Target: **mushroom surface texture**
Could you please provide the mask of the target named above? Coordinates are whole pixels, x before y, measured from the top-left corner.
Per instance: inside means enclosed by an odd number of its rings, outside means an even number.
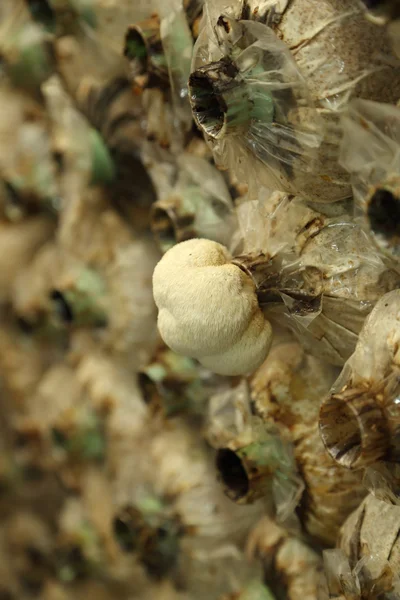
[[[174,351],[198,359],[201,364],[218,374],[227,375],[237,375],[249,373],[261,365],[268,353],[272,337],[271,325],[265,318],[258,304],[254,283],[248,275],[237,266],[230,262],[231,256],[225,247],[215,242],[203,239],[193,239],[176,245],[167,252],[155,268],[153,276],[153,292],[155,301],[159,310],[158,321],[159,332],[165,343]]]

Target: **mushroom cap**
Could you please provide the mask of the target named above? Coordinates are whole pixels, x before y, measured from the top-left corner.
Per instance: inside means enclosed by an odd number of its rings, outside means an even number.
[[[230,254],[224,246],[212,241],[200,239],[193,239],[176,245],[167,252],[156,267],[153,277],[153,291],[156,304],[159,310],[158,325],[161,336],[167,345],[176,352],[200,359],[204,357],[214,371],[221,372],[222,366],[218,366],[216,356],[226,353],[227,371],[231,370],[230,362],[235,363],[234,371],[247,372],[253,368],[253,361],[258,366],[265,357],[269,349],[270,325],[266,322],[258,304],[254,283],[249,276],[237,266],[230,263]],[[248,354],[240,357],[241,352]],[[241,360],[244,366],[239,366]]]
[[[199,362],[205,367],[220,375],[243,375],[251,372],[260,367],[266,358],[272,343],[272,328],[261,312],[255,315],[246,331],[239,341],[223,353],[211,356],[202,357]]]

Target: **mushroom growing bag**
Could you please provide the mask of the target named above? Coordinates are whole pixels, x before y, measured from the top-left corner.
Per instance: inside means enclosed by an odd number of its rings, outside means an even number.
[[[234,169],[240,179],[249,184],[252,195],[261,184],[291,193],[298,193],[324,202],[348,198],[351,194],[348,174],[338,165],[338,150],[341,134],[339,114],[352,95],[384,101],[394,101],[399,95],[400,69],[394,65],[390,47],[381,29],[365,19],[358,3],[354,1],[346,4],[346,11],[340,2],[294,0],[290,3],[278,2],[263,3],[261,11],[239,1],[229,8],[211,2],[207,2],[203,27],[195,47],[189,90],[195,122],[205,134],[217,161],[225,167]],[[389,91],[386,81],[390,77],[392,84]]]

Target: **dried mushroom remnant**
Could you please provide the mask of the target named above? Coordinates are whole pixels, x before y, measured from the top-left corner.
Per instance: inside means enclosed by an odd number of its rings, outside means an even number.
[[[265,319],[258,305],[254,283],[240,268],[230,262],[230,254],[224,246],[208,240],[195,239],[178,244],[168,251],[155,268],[153,276],[153,288],[154,298],[159,310],[158,325],[160,333],[166,344],[176,352],[196,358],[205,366],[218,374],[233,375],[246,373],[258,367],[266,357],[270,346],[272,333],[270,324]]]
[[[348,468],[358,468],[368,466],[379,460],[398,461],[400,456],[399,437],[400,427],[399,376],[400,304],[400,291],[396,290],[383,296],[368,317],[360,334],[356,349],[335,385],[332,392],[322,404],[320,414],[320,430],[323,441],[328,451],[337,463]]]

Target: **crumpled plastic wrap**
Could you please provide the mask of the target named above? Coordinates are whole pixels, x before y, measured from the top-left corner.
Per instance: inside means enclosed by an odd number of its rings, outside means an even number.
[[[372,187],[384,183],[384,190],[397,195],[397,108],[375,102],[394,102],[400,95],[398,59],[390,53],[385,29],[369,23],[358,0],[121,0],[0,0],[0,479],[0,600],[283,600],[316,600],[323,548],[335,545],[339,529],[355,508],[340,537],[346,554],[335,555],[321,598],[372,599],[376,590],[387,600],[399,598],[399,523],[392,516],[400,506],[399,330],[399,261],[360,221]],[[157,329],[151,276],[161,256],[154,239],[158,237],[162,250],[184,239],[220,247],[222,294],[215,300],[215,272],[208,290],[204,278],[190,298],[203,298],[204,313],[193,317],[199,348],[219,345],[218,332],[233,334],[250,322],[246,350],[253,350],[266,334],[255,374],[215,376],[208,368],[247,374],[257,365],[243,352],[233,352],[235,367],[217,366],[211,350],[201,365],[162,346]],[[349,411],[368,408],[354,420],[361,425],[360,446],[367,428],[374,445],[360,469],[347,469],[324,449],[318,430],[319,405],[328,394],[346,400]],[[161,76],[150,83],[125,51],[130,30],[151,20]],[[338,164],[341,131],[354,130],[362,166],[349,154]],[[368,188],[354,216],[350,185],[358,174]],[[186,279],[178,263],[179,286],[165,273],[173,305]],[[335,447],[347,441],[347,412],[333,414],[341,436]],[[353,352],[358,336],[360,345],[337,380],[339,369]],[[182,315],[186,317],[189,290],[181,296]],[[192,106],[198,123],[208,140],[193,129]],[[227,314],[229,295],[239,306]],[[350,444],[359,439],[350,427]],[[239,275],[228,282],[228,269]]]
[[[378,499],[393,505],[400,506],[400,465],[398,462],[386,461],[379,461],[367,467],[364,472],[363,482],[365,487]]]
[[[94,493],[102,494],[103,500],[100,517],[104,520],[99,527],[99,512],[94,501],[88,502],[86,497],[83,502],[73,497],[68,498],[62,507],[56,540],[55,555],[55,568],[59,579],[63,581],[74,581],[88,575],[95,577],[106,569],[111,575],[113,563],[115,559],[115,542],[112,538],[112,532],[109,512],[110,504],[106,482],[104,479],[101,486],[96,480]],[[93,474],[89,472],[85,488],[93,487]],[[78,562],[73,560],[73,549],[80,554]],[[110,548],[110,541],[114,544]]]
[[[292,50],[297,64],[304,72],[309,87],[314,98],[318,98],[321,108],[337,111],[344,107],[351,95],[386,102],[395,102],[399,94],[399,69],[395,61],[386,35],[377,25],[368,22],[358,0],[352,0],[347,3],[315,0],[298,0],[289,4],[276,28],[277,33],[285,39]],[[386,85],[389,77],[392,85]]]
[[[42,553],[40,564],[27,562],[27,575],[34,576],[39,590],[47,578],[53,579],[55,573],[59,582],[72,585],[83,577],[99,577],[99,571],[108,579],[125,579],[126,586],[139,585],[138,574],[134,564],[127,565],[120,553],[112,529],[113,510],[110,486],[104,469],[105,449],[108,444],[107,461],[111,459],[121,437],[125,433],[123,427],[118,426],[118,435],[111,435],[117,414],[123,412],[124,426],[128,425],[129,410],[134,411],[135,419],[130,419],[128,432],[130,448],[135,437],[135,426],[140,428],[141,406],[134,397],[135,389],[134,380],[117,368],[117,364],[106,357],[99,363],[93,354],[85,357],[76,370],[64,360],[47,370],[27,403],[14,404],[11,422],[17,441],[14,451],[18,468],[17,477],[26,472],[39,473],[41,481],[47,481],[44,493],[46,501],[41,496],[33,503],[32,492],[24,498],[38,515],[45,516],[44,525],[52,518],[57,526],[51,537],[51,554]],[[30,527],[26,526],[21,532],[18,548],[14,548],[13,554],[26,552]],[[37,494],[38,485],[31,482],[29,488]],[[36,548],[39,540],[31,538],[31,547]],[[49,481],[54,481],[56,489],[52,492]],[[38,500],[44,509],[38,511]]]
[[[120,75],[125,73],[125,66],[123,57],[108,51],[108,48],[104,48],[95,34],[90,28],[83,28],[79,36],[66,35],[56,39],[54,45],[57,63],[57,69],[68,92],[74,97],[76,97],[77,91],[89,82],[98,82],[104,85],[107,82]]]
[[[400,70],[390,65],[390,50],[380,29],[365,20],[357,1],[353,0],[347,12],[326,0],[322,2],[297,0],[289,5],[269,7],[265,12],[272,18],[272,29],[261,23],[239,19],[255,17],[251,10],[243,10],[243,3],[238,1],[228,8],[223,4],[206,3],[206,17],[203,21],[203,29],[196,44],[189,87],[194,118],[207,137],[218,162],[237,171],[240,178],[250,184],[250,194],[255,195],[256,188],[262,184],[292,193],[303,193],[311,198],[329,201],[350,197],[349,177],[337,163],[340,132],[338,114],[352,94],[382,100],[395,100],[398,96],[395,84],[388,89],[387,77],[400,84]],[[379,35],[380,52],[376,49],[377,31]]]
[[[399,5],[398,0],[380,0],[376,1],[372,0],[359,0],[360,4],[362,5],[365,10],[366,17],[371,20],[379,24],[383,24],[387,22],[392,19],[397,19],[399,16]]]
[[[123,217],[135,229],[145,229],[148,225],[148,214],[150,205],[155,199],[155,190],[150,176],[143,164],[139,148],[143,135],[141,119],[143,115],[142,107],[138,98],[134,96],[128,79],[123,76],[117,76],[102,84],[91,81],[82,82],[77,92],[77,103],[99,137],[97,148],[103,144],[107,150],[114,168],[108,180],[104,182],[104,188],[112,204]],[[131,177],[133,171],[136,177]],[[103,175],[105,170],[103,166]]]
[[[70,198],[85,192],[88,185],[96,185],[109,182],[114,176],[114,164],[105,143],[82,114],[78,112],[71,98],[64,90],[60,79],[55,76],[48,79],[42,87],[43,94],[47,110],[51,120],[51,127],[53,155],[58,157],[60,166],[58,170],[59,200],[57,208],[59,213]]]
[[[400,291],[396,290],[383,296],[367,319],[360,334],[356,349],[321,407],[320,418],[320,432],[326,447],[333,458],[341,465],[351,469],[372,465],[379,460],[387,460],[397,462],[399,458],[398,434],[400,425],[399,396],[399,363],[398,348],[400,332],[399,322],[400,312]],[[373,477],[369,480],[373,490],[379,479]]]
[[[342,365],[353,353],[363,321],[384,290],[389,291],[398,285],[398,276],[396,272],[388,268],[361,226],[348,215],[345,205],[335,204],[335,210],[324,209],[322,205],[311,205],[299,197],[291,198],[282,193],[265,193],[261,202],[245,202],[237,208],[239,225],[244,242],[240,255],[233,260],[248,270],[256,283],[259,301],[269,319],[277,320],[293,330],[307,349],[333,364]]]
[[[25,586],[34,590],[40,589],[40,581],[47,572],[49,559],[53,548],[51,531],[48,525],[32,510],[27,508],[11,516],[2,532],[0,544],[2,553],[7,557],[5,561],[5,573],[1,575],[5,590],[9,585],[12,591],[18,596],[23,597],[23,586],[19,585],[21,580],[25,580]],[[32,556],[36,551],[36,555],[41,557],[41,564],[34,567]],[[26,551],[27,546],[33,550],[30,555]],[[14,577],[10,573],[14,573]]]
[[[78,20],[77,29],[58,36],[54,34],[51,38],[53,44],[58,76],[47,81],[43,89],[57,144],[68,144],[69,148],[54,148],[59,161],[66,160],[58,169],[61,175],[63,200],[78,193],[79,182],[73,179],[86,168],[90,159],[90,184],[103,185],[113,205],[130,223],[133,228],[142,230],[148,226],[148,212],[150,204],[155,200],[155,191],[150,177],[142,162],[140,148],[145,136],[142,100],[133,90],[128,77],[128,67],[121,53],[113,51],[102,44],[94,27]],[[60,89],[61,83],[65,90]],[[67,13],[69,9],[63,6]],[[132,172],[136,175],[133,179]]]
[[[400,541],[399,537],[400,521],[400,506],[391,506],[369,494],[355,512],[348,518],[341,531],[339,538],[339,545],[346,553],[353,567],[364,556],[371,555],[374,559],[374,564],[370,568],[371,576],[376,578],[386,570],[388,565],[396,579],[400,579]],[[379,536],[375,535],[379,530]]]
[[[321,578],[319,588],[318,600],[361,600],[361,593],[360,584],[358,580],[357,574],[352,572],[348,559],[342,550],[338,549],[325,550],[323,554],[324,566],[324,573]]]
[[[398,211],[400,211],[400,201],[398,176],[400,165],[400,107],[358,99],[351,102],[342,116],[344,135],[342,140],[340,161],[351,175],[355,202],[356,216],[361,217],[364,226],[379,250],[394,261],[394,265],[398,268],[400,249],[398,218]]]
[[[369,495],[347,520],[342,529],[339,540],[340,549],[324,551],[325,580],[321,588],[320,599],[333,598],[343,598],[347,600],[359,600],[370,597],[394,600],[400,596],[400,549],[399,544],[400,508],[390,506]]]

